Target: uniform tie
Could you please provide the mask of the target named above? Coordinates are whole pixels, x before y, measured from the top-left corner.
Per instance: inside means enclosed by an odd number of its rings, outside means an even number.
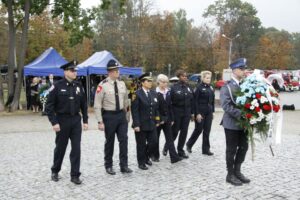
[[[119,111],[120,109],[119,95],[118,92],[117,81],[115,81],[114,84],[115,93],[116,107],[116,111]]]
[[[149,102],[151,103],[151,98],[150,93],[151,92],[147,91],[147,97]]]
[[[70,90],[70,97],[69,95],[70,103],[70,113],[71,115],[75,115],[75,104],[74,89],[73,84],[70,84],[69,87],[70,87],[69,92]]]

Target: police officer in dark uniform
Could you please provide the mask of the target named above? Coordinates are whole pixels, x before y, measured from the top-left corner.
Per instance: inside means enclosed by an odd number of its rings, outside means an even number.
[[[193,93],[192,89],[188,86],[187,81],[187,77],[186,73],[182,70],[178,70],[176,74],[176,75],[179,79],[179,81],[171,87],[170,96],[171,94],[172,107],[174,115],[174,123],[172,127],[173,139],[176,140],[179,131],[180,131],[177,148],[178,154],[181,157],[187,159],[188,157],[183,149],[185,144],[188,131],[188,128],[190,120],[194,118],[193,109]],[[167,148],[164,149],[165,153]]]
[[[142,88],[138,89],[132,98],[133,100],[131,107],[133,122],[132,126],[135,132],[135,135],[137,147],[137,157],[139,169],[146,170],[149,168],[146,165],[146,164],[150,166],[153,165],[149,158],[154,156],[156,146],[157,138],[156,128],[159,124],[159,117],[158,104],[157,93],[151,89],[153,80],[149,73],[145,73],[139,77],[140,82],[141,80]]]
[[[126,86],[124,82],[118,80],[120,75],[118,63],[112,59],[107,64],[108,77],[99,84],[96,91],[94,105],[95,113],[98,123],[98,129],[105,132],[105,147],[104,151],[105,155],[105,168],[107,173],[111,175],[115,175],[116,174],[113,168],[113,155],[115,139],[116,134],[119,142],[120,171],[123,173],[131,173],[132,171],[128,166],[128,139],[127,135],[128,129],[128,122],[126,118],[126,114],[128,110],[128,94]]]
[[[204,71],[202,72],[201,73],[201,81],[197,87],[195,93],[195,114],[196,118],[195,123],[195,128],[191,136],[186,145],[186,148],[189,153],[192,153],[192,148],[199,136],[202,132],[203,130],[202,153],[203,154],[208,155],[210,156],[214,154],[210,151],[210,146],[209,137],[211,129],[213,117],[214,107],[214,101],[215,97],[214,90],[210,84],[211,83],[211,79],[212,73],[209,71]]]
[[[61,167],[69,139],[71,140],[71,147],[72,147],[70,155],[71,167],[71,181],[75,184],[81,184],[82,182],[79,177],[80,175],[80,156],[81,152],[80,148],[82,128],[81,123],[81,116],[79,113],[81,110],[83,121],[83,126],[84,130],[88,130],[88,117],[86,97],[84,90],[81,84],[75,80],[77,75],[76,61],[72,61],[60,67],[64,70],[64,78],[60,80],[51,86],[48,100],[46,106],[46,112],[56,134],[56,141],[55,139],[56,146],[54,150],[54,162],[51,169],[52,173],[51,177],[53,181],[57,182],[59,178],[58,174],[61,169]]]
[[[248,141],[247,132],[237,124],[237,120],[242,117],[241,110],[236,107],[236,97],[235,92],[239,89],[239,85],[245,76],[246,62],[246,58],[240,58],[230,64],[232,71],[232,79],[223,86],[220,91],[220,97],[221,105],[224,111],[224,113],[221,124],[224,127],[226,139],[226,161],[227,169],[228,173],[226,177],[226,181],[231,184],[236,186],[240,186],[244,183],[248,183],[251,181],[241,173],[241,166],[245,159],[246,154],[248,149]]]

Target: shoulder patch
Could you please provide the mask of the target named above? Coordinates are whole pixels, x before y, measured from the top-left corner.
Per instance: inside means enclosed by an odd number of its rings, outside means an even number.
[[[97,94],[101,92],[103,88],[101,88],[103,87],[99,84],[96,91]]]

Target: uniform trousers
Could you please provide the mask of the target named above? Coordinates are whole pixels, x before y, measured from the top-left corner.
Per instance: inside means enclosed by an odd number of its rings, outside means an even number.
[[[169,151],[171,161],[174,161],[178,159],[178,155],[175,148],[172,132],[171,127],[171,122],[167,122],[157,127],[157,135],[158,139],[157,140],[157,144],[155,150],[155,154],[154,154],[156,158],[158,158],[160,157],[159,146],[159,139],[161,131],[163,130],[165,136],[166,146],[166,147]]]
[[[246,132],[243,130],[238,130],[226,129],[225,127],[226,145],[226,161],[227,169],[229,174],[233,174],[234,172],[234,166],[243,163],[248,149],[248,140]]]
[[[191,148],[192,148],[195,143],[202,132],[203,132],[202,151],[202,153],[208,153],[210,149],[210,145],[209,136],[210,134],[213,117],[213,113],[210,113],[206,115],[202,115],[203,118],[200,123],[195,120],[195,128],[193,132],[186,145]]]
[[[139,132],[135,132],[135,133],[137,156],[138,165],[143,165],[148,161],[151,156],[154,156],[157,143],[157,137],[156,128],[153,129],[148,131],[142,130]]]
[[[113,166],[113,158],[112,160],[114,149],[115,135],[116,133],[119,143],[119,159],[120,163],[119,164],[121,168],[128,167],[128,134],[127,136],[128,130],[128,124],[125,111],[124,112],[123,110],[118,112],[114,111],[103,111],[103,120],[105,128],[105,137],[106,139],[104,147],[104,151],[105,155],[104,159],[105,163],[105,168],[109,168]]]
[[[53,165],[51,168],[52,172],[57,173],[61,170],[61,166],[64,158],[65,152],[68,144],[69,138],[71,141],[71,150],[70,154],[71,170],[71,177],[79,177],[81,173],[80,172],[80,164],[81,148],[80,148],[82,128],[81,123],[81,116],[78,114],[74,115],[57,115],[57,117],[60,127],[60,131],[56,133],[56,137],[55,142],[56,146],[54,150],[54,160]]]
[[[186,141],[190,119],[191,116],[189,115],[183,115],[179,113],[174,113],[174,123],[172,127],[173,139],[175,141],[178,135],[179,131],[180,131],[177,148],[178,154],[180,155],[184,153],[184,151],[183,149]]]

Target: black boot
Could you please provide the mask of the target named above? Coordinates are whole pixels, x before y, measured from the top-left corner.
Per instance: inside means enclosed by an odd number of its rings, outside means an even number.
[[[243,183],[250,183],[250,179],[249,179],[246,177],[241,173],[241,164],[236,164],[235,167],[234,171],[235,169],[235,176]]]
[[[230,183],[235,186],[241,186],[242,184],[242,182],[233,174],[228,173],[226,177],[226,182]]]

